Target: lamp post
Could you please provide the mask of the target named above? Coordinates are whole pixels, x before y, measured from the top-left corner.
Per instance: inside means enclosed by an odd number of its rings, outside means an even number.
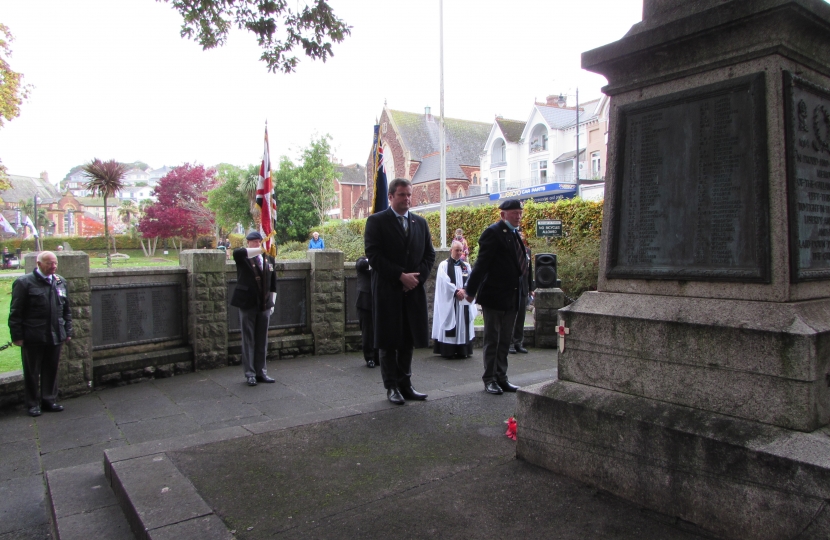
[[[439,0],[439,28],[440,40],[439,44],[440,52],[440,111],[439,134],[440,156],[440,173],[439,177],[440,193],[440,226],[441,248],[447,248],[446,221],[446,148],[445,135],[444,112],[444,77],[443,54],[443,0]]]
[[[574,178],[578,186],[580,181],[579,168],[579,110],[578,89],[577,87],[575,94],[576,103],[575,110],[575,119],[576,141],[576,150],[574,162]],[[566,98],[567,94],[560,94],[558,100],[557,100],[560,107],[564,107],[567,101]]]

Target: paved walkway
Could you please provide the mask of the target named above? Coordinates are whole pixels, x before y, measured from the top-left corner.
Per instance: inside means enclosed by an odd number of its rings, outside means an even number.
[[[503,436],[503,421],[515,409],[515,395],[489,396],[482,391],[480,350],[468,360],[444,360],[425,350],[415,352],[413,385],[430,396],[429,401],[400,407],[387,403],[378,368],[368,370],[358,353],[271,362],[269,374],[279,382],[248,388],[237,366],[98,391],[62,402],[66,411],[31,419],[20,407],[0,413],[0,540],[54,538],[55,532],[63,540],[78,538],[117,539],[134,538],[105,476],[102,463],[104,450],[127,446],[116,452],[166,445],[167,455],[188,477],[215,510],[239,486],[233,470],[226,471],[223,483],[211,484],[199,472],[218,470],[215,462],[194,460],[190,453],[204,447],[212,435],[235,429],[250,435],[243,443],[219,440],[227,453],[292,431],[308,442],[295,450],[293,469],[314,476],[308,465],[331,450],[332,440],[347,431],[354,437],[383,441],[385,432],[398,439],[393,426],[440,424],[455,414],[464,428],[452,434],[453,444],[443,448],[479,448],[488,464],[497,468],[490,479],[435,462],[434,469],[419,468],[412,481],[421,486],[420,477],[440,479],[444,498],[431,499],[426,490],[401,487],[419,510],[424,513],[431,504],[451,504],[460,493],[467,493],[472,501],[484,490],[511,488],[511,509],[522,513],[523,505],[534,506],[530,515],[549,515],[534,528],[523,524],[525,537],[559,528],[557,509],[541,501],[533,490],[543,485],[560,493],[558,505],[572,511],[586,505],[585,511],[568,517],[571,533],[560,538],[578,538],[591,529],[595,538],[694,538],[671,522],[650,517],[615,497],[601,497],[586,487],[513,459],[514,444]],[[366,527],[359,518],[365,510],[331,498],[323,485],[320,493],[304,491],[296,514],[304,524],[280,513],[278,525],[266,506],[256,506],[265,516],[253,515],[243,508],[218,513],[229,523],[261,523],[263,527],[236,531],[238,538],[257,538],[270,530],[289,537],[344,537],[344,525],[365,531],[360,536],[370,538],[383,532],[384,520],[373,516],[374,527]],[[555,353],[548,350],[533,350],[527,355],[511,355],[510,377],[521,386],[549,380],[556,377]],[[418,514],[407,515],[406,537],[461,537],[481,537],[500,532],[489,528],[469,534],[475,519],[457,520],[442,530],[440,522],[422,530]],[[374,473],[373,478],[397,477],[400,467],[393,459]],[[428,438],[449,436],[427,430],[417,444],[422,450],[435,447]],[[599,530],[591,513],[599,511],[607,514]],[[363,505],[371,502],[375,488],[367,484]],[[391,444],[391,455],[409,451]],[[366,447],[372,453],[384,446],[376,442]],[[324,510],[331,503],[341,510],[333,513]],[[316,528],[328,518],[328,529]],[[391,493],[384,482],[380,493]],[[452,413],[460,406],[464,414]]]

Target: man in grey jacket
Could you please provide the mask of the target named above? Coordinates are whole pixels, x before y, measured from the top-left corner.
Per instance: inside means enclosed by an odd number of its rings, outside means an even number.
[[[72,340],[72,319],[65,280],[56,273],[58,265],[56,254],[45,250],[37,256],[37,269],[15,280],[12,290],[12,296],[8,323],[13,344],[21,347],[25,392],[25,401],[29,416],[37,417],[43,412],[60,412],[65,408],[56,403],[58,388],[57,380],[58,368],[63,343]]]

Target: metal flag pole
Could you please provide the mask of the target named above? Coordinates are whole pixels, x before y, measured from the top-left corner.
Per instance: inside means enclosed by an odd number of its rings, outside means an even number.
[[[444,77],[443,54],[443,0],[439,0],[439,22],[440,44],[440,110],[439,133],[440,157],[440,224],[441,248],[447,248],[446,219],[446,148],[445,135],[444,112]]]
[[[576,122],[575,126],[576,130],[576,144],[575,167],[575,178],[577,186],[577,189],[579,189],[580,174],[579,171],[579,107],[578,90],[578,86],[575,93],[576,95]]]

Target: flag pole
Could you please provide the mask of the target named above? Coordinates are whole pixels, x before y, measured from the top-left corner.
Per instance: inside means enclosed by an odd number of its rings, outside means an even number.
[[[440,226],[441,248],[447,248],[446,219],[446,154],[445,130],[444,117],[444,76],[443,53],[443,0],[439,0],[439,22],[440,44],[440,112],[439,133],[440,155]]]

